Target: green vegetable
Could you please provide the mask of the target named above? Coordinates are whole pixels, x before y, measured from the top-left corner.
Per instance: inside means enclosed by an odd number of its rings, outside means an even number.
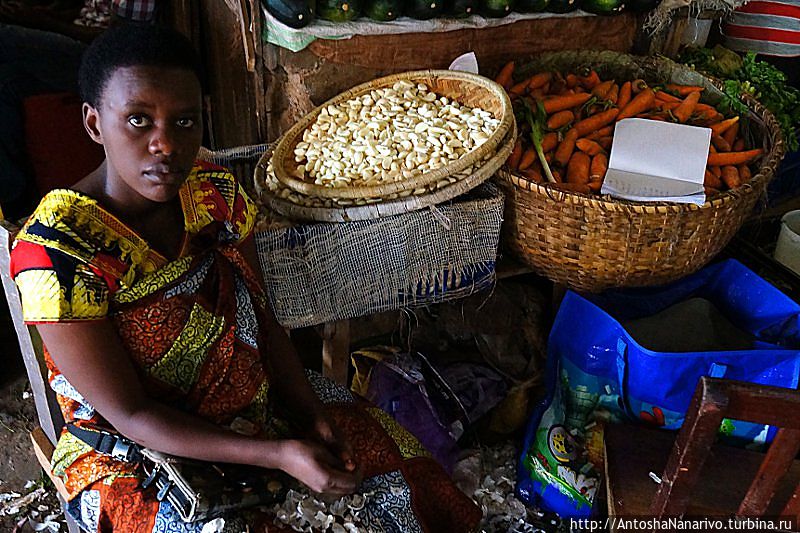
[[[446,14],[455,18],[461,18],[470,16],[477,12],[478,0],[449,0],[445,2],[445,12]]]
[[[537,111],[535,119],[533,112],[527,99],[523,99],[526,119],[531,129],[531,139],[535,148],[543,169],[549,182],[553,183],[556,181],[552,174],[551,170],[543,152],[542,145],[547,117],[545,110],[541,101],[537,101]]]
[[[403,1],[401,0],[369,0],[366,6],[364,14],[371,19],[379,21],[389,21],[394,20],[401,14]]]
[[[512,9],[513,9],[512,0],[481,0],[480,5],[480,11],[481,15],[491,18],[501,18],[506,16],[511,13]]]
[[[443,12],[444,8],[444,0],[408,0],[406,3],[406,14],[412,18],[420,20],[426,20],[437,16]]]
[[[564,13],[576,10],[579,6],[580,2],[577,0],[550,0],[546,11],[557,13]]]
[[[688,49],[681,54],[679,60],[702,72],[724,79],[724,96],[720,109],[723,113],[730,112],[746,115],[748,110],[739,99],[742,94],[747,93],[759,100],[773,114],[780,125],[788,151],[798,151],[798,128],[800,124],[800,90],[787,84],[785,74],[774,66],[766,62],[757,60],[756,55],[748,52],[743,57],[718,45],[713,49]]]
[[[327,20],[335,22],[343,22],[352,20],[356,18],[361,14],[362,4],[362,0],[318,0],[317,11],[318,17]]]
[[[525,13],[541,12],[545,10],[548,6],[550,0],[516,0],[513,8],[517,11]]]
[[[622,0],[581,0],[581,9],[593,13],[601,15],[607,15],[619,13],[624,9],[625,5]]]

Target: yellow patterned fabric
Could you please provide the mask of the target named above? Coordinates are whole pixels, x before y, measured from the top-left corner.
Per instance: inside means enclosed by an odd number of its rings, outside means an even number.
[[[215,316],[195,303],[192,309],[189,319],[178,337],[163,357],[148,370],[152,376],[177,387],[184,392],[188,392],[196,380],[201,366],[213,343],[221,336],[224,325],[224,318]]]
[[[392,438],[397,445],[403,458],[408,459],[416,457],[431,457],[431,455],[413,435],[395,421],[392,417],[382,410],[376,407],[370,407],[366,409],[369,414],[379,422],[384,429]]]

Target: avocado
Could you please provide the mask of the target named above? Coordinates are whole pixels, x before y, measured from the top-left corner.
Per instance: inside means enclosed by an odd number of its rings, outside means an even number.
[[[444,12],[444,0],[407,0],[406,5],[406,13],[409,17],[420,20],[427,20],[435,17]]]
[[[624,9],[625,5],[624,0],[581,0],[581,9],[582,9],[588,12],[600,15],[610,15],[619,13]]]
[[[317,9],[317,17],[334,22],[343,22],[352,20],[360,16],[362,8],[362,0],[318,0]]]
[[[266,0],[266,5],[267,11],[275,17],[280,22],[292,28],[298,29],[304,27],[314,19],[315,4],[314,0]]]
[[[580,5],[579,0],[550,0],[547,9],[548,12],[561,13],[565,13],[576,10]]]
[[[401,14],[403,1],[401,0],[368,0],[364,13],[368,17],[374,20],[381,21],[389,21],[394,20]]]
[[[478,0],[450,0],[445,2],[445,14],[454,18],[461,18],[470,16],[477,13],[478,9]]]
[[[513,0],[481,0],[480,10],[480,14],[486,17],[493,18],[501,18],[510,14],[513,8]]]

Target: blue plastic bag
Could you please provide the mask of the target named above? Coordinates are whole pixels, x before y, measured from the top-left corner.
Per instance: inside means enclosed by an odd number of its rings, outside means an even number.
[[[548,395],[536,410],[529,424],[518,468],[517,493],[522,500],[569,517],[588,517],[600,479],[598,469],[587,457],[585,444],[592,441],[591,431],[595,420],[638,421],[674,429],[680,427],[699,378],[704,375],[797,389],[800,376],[800,306],[737,261],[728,260],[713,265],[670,285],[648,289],[618,290],[585,297],[571,291],[566,294],[555,320],[548,342]],[[701,298],[710,302],[735,326],[753,337],[749,349],[696,352],[656,352],[641,346],[623,326],[623,322],[653,315],[691,298]],[[744,443],[762,443],[771,438],[772,428],[745,422],[725,420],[720,430],[723,435]]]

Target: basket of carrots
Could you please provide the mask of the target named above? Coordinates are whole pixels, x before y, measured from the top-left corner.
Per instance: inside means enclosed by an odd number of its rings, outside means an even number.
[[[605,51],[572,51],[547,54],[524,66],[506,65],[495,78],[510,94],[520,135],[505,166],[498,173],[498,180],[507,194],[503,239],[506,247],[518,258],[549,279],[576,290],[597,292],[606,288],[655,285],[674,280],[700,269],[727,244],[752,210],[781,161],[784,149],[779,126],[773,116],[750,95],[741,96],[749,111],[748,116],[726,115],[717,110],[723,96],[718,82],[665,58],[641,57]],[[705,178],[706,201],[703,205],[659,202],[635,202],[600,194],[613,142],[614,126],[620,120],[633,117],[707,127],[713,131]]]

